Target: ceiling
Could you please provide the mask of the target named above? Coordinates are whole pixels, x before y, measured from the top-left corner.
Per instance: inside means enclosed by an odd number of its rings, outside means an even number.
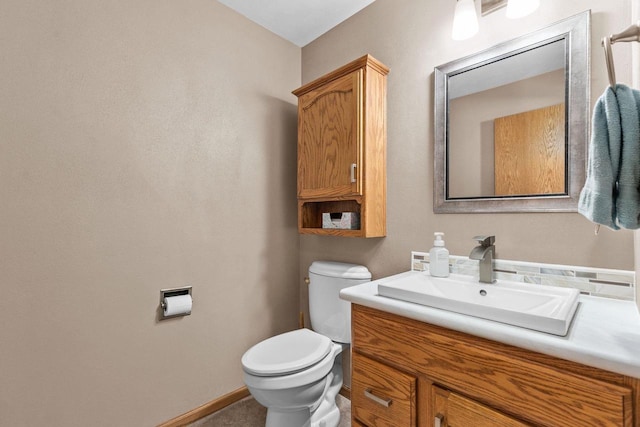
[[[217,0],[221,3],[233,9],[244,16],[298,46],[303,47],[370,4],[376,0]]]

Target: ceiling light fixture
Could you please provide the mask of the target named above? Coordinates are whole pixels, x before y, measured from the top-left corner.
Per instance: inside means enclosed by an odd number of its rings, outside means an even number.
[[[520,18],[528,15],[534,12],[538,8],[540,4],[540,0],[509,0],[507,4],[506,14],[507,18],[514,19]]]
[[[457,0],[454,16],[452,32],[452,38],[455,40],[464,40],[470,38],[478,32],[478,22],[474,0]]]

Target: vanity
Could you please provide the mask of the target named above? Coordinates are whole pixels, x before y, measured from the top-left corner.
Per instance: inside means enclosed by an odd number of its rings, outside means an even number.
[[[391,282],[408,273],[403,273],[342,290],[341,297],[352,303],[352,426],[441,426],[488,426],[640,426],[640,317],[633,302],[580,295],[578,308],[566,336],[559,336],[378,295],[378,285]]]
[[[410,271],[341,290],[341,298],[352,303],[351,415],[353,427],[502,427],[525,426],[566,427],[612,426],[640,427],[640,315],[634,301],[615,299],[633,296],[635,278],[612,278],[612,271],[581,271],[524,263],[517,269],[514,263],[488,258],[485,275],[474,262],[475,272],[440,283],[421,268],[425,255],[413,256]],[[504,212],[575,212],[584,182],[589,121],[590,14],[588,10],[538,31],[434,68],[434,212],[446,214]],[[529,280],[520,280],[532,293],[519,299],[514,296],[520,285],[478,284],[478,276],[491,284],[493,274],[523,276],[533,271]],[[541,152],[543,147],[554,147],[537,159],[516,153],[516,161],[529,167],[515,167],[502,160],[525,138],[532,152]],[[537,172],[545,170],[544,176],[522,177],[516,173],[525,169]],[[556,291],[544,290],[546,280],[555,280]],[[495,307],[488,303],[495,296],[506,295]],[[497,99],[505,100],[498,111],[490,111]],[[555,296],[571,303],[554,305]],[[559,311],[567,316],[550,323]],[[490,77],[506,77],[510,81],[491,81]],[[541,189],[531,183],[553,183]],[[503,190],[504,183],[514,184],[514,189]],[[476,135],[460,133],[473,128]],[[550,89],[542,97],[540,88]]]

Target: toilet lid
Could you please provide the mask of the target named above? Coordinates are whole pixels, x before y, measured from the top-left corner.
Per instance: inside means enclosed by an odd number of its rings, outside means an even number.
[[[273,376],[293,373],[304,369],[322,360],[330,351],[332,344],[331,340],[327,337],[307,329],[299,329],[272,337],[257,344],[248,350],[242,357],[242,365],[247,373],[259,376]]]

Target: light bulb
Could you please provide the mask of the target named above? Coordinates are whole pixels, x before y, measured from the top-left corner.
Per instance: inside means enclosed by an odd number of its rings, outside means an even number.
[[[464,40],[470,38],[478,32],[478,22],[474,0],[457,0],[453,21],[452,36],[453,40]]]
[[[540,4],[540,0],[508,0],[506,14],[507,18],[514,19],[520,18],[528,15],[534,12],[538,8]]]

